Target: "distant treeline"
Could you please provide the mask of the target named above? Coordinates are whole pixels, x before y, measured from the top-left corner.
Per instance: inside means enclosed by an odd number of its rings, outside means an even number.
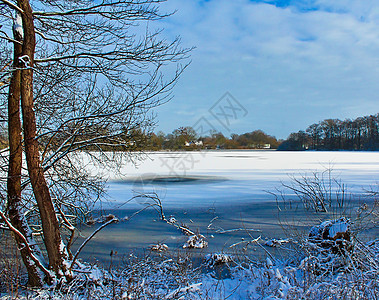
[[[126,130],[116,136],[100,128],[92,128],[75,136],[75,143],[82,145],[80,149],[86,151],[134,151],[149,150],[153,151],[164,150],[191,150],[214,149],[276,149],[281,143],[276,138],[267,134],[260,130],[257,130],[239,135],[233,133],[230,138],[225,137],[221,132],[212,132],[207,136],[199,136],[192,127],[181,127],[168,134],[161,132],[156,133],[146,132],[140,129]],[[42,149],[47,149],[54,151],[58,149],[62,152],[72,145],[70,144],[65,147],[61,147],[63,141],[67,140],[69,135],[66,133],[71,131],[67,128],[64,132],[55,134],[54,137],[46,137],[42,136],[39,140]],[[97,145],[95,146],[85,142],[93,139],[92,131],[101,131],[104,137],[112,136],[112,138],[97,139]],[[8,146],[5,129],[0,132],[0,149]]]
[[[239,135],[233,133],[230,138],[226,137],[220,132],[212,132],[207,136],[199,136],[192,127],[181,127],[168,134],[161,132],[156,133],[146,132],[137,128],[122,131],[117,135],[100,128],[95,127],[75,135],[75,142],[82,145],[81,150],[97,151],[101,150],[105,151],[176,150],[226,149],[273,149],[293,151],[300,150],[379,150],[379,114],[356,118],[355,120],[347,119],[342,121],[338,119],[327,119],[318,123],[310,125],[306,130],[290,134],[286,140],[278,140],[273,136],[267,134],[261,130],[257,130]],[[42,150],[47,144],[49,150],[66,150],[60,146],[62,142],[67,139],[67,133],[62,132],[51,138],[43,137],[39,139]],[[93,138],[91,132],[101,130],[105,140],[97,140],[96,146],[85,143]],[[7,147],[8,143],[4,128],[0,133],[0,149]]]
[[[225,137],[221,132],[213,132],[206,136],[199,136],[192,127],[181,127],[168,134],[159,131],[157,134],[137,129],[121,131],[117,136],[101,128],[92,128],[88,129],[84,132],[76,133],[75,138],[75,143],[81,145],[81,150],[88,151],[134,151],[149,150],[153,151],[164,150],[190,150],[213,149],[276,149],[280,143],[276,138],[267,134],[260,130],[257,130],[239,135],[233,133],[230,138]],[[63,132],[57,133],[52,137],[47,137],[43,136],[38,139],[42,149],[48,149],[52,151],[63,151],[72,145],[70,144],[62,148],[62,142],[67,140],[71,129],[67,129]],[[85,142],[93,139],[93,131],[102,132],[104,139],[97,139],[96,146]],[[8,146],[5,129],[0,132],[0,149],[4,148]]]
[[[304,131],[300,131],[296,133],[291,133],[287,140],[281,143],[277,150],[360,150],[364,150],[368,151],[379,150],[379,114],[360,117],[353,120],[347,119],[342,121],[338,119],[327,119],[316,124],[312,124]]]
[[[275,137],[267,134],[260,130],[257,130],[239,135],[237,134],[232,134],[230,138],[225,137],[221,132],[215,132],[211,133],[207,136],[198,136],[194,129],[191,127],[180,127],[169,134],[165,134],[162,132],[150,134],[149,139],[150,143],[146,148],[153,150],[185,150],[208,149],[276,149],[280,143]]]

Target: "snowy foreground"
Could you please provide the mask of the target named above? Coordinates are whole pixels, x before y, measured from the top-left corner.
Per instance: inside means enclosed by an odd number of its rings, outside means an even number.
[[[131,256],[123,266],[104,269],[94,266],[78,263],[77,268],[78,276],[70,283],[49,291],[24,291],[17,295],[9,295],[1,298],[8,299],[17,296],[21,299],[379,299],[379,239],[363,245],[349,236],[349,221],[343,218],[338,220],[325,222],[313,228],[308,239],[298,248],[302,253],[292,257],[285,261],[277,261],[272,257],[263,262],[254,262],[220,253],[205,256],[202,268],[194,268],[189,258],[181,255],[174,258],[167,257],[163,254],[156,258],[148,257],[141,260]]]
[[[379,299],[379,239],[363,242],[356,230],[357,225],[365,227],[365,220],[343,218],[339,216],[314,225],[306,235],[288,236],[282,239],[272,239],[264,242],[255,236],[248,236],[233,254],[222,251],[204,253],[201,257],[189,257],[188,251],[167,251],[169,247],[163,243],[152,246],[152,254],[145,256],[128,256],[120,263],[105,267],[81,261],[77,263],[74,270],[77,275],[72,282],[59,285],[49,290],[13,290],[7,287],[0,287],[2,299],[219,299]],[[262,201],[263,190],[273,190],[280,181],[288,180],[288,174],[304,172],[322,171],[329,167],[354,191],[358,193],[376,184],[379,171],[379,153],[345,152],[283,152],[261,151],[216,151],[204,153],[149,153],[136,165],[125,163],[118,174],[92,167],[92,172],[100,172],[107,179],[121,182],[111,187],[112,204],[120,204],[122,199],[133,196],[132,188],[142,188],[146,193],[146,185],[140,184],[141,180],[148,179],[148,189],[154,181],[160,183],[165,178],[163,204],[169,208],[181,206],[189,208],[191,204],[205,207],[210,204],[217,206],[234,205],[241,201]],[[190,233],[184,248],[200,248],[206,246],[199,233]],[[261,249],[267,254],[266,259],[258,260],[246,249],[248,245]],[[171,184],[173,180],[195,180],[182,186],[193,189],[190,194],[182,189],[180,184]],[[374,215],[374,226],[371,219],[367,225],[373,227],[377,226],[378,215]],[[278,256],[273,253],[280,247],[287,255]],[[212,195],[212,201],[206,202],[207,195]],[[227,178],[226,182],[213,179]],[[107,233],[110,242],[114,237]],[[175,220],[166,220],[173,224]],[[374,205],[378,200],[375,195]],[[143,234],[139,231],[135,236]],[[215,203],[214,198],[220,199]]]

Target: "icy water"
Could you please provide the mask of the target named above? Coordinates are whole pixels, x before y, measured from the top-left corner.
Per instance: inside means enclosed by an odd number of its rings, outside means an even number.
[[[332,168],[334,176],[340,178],[350,192],[362,194],[373,185],[377,184],[379,171],[379,152],[287,152],[265,151],[210,151],[208,152],[162,152],[146,153],[143,160],[136,165],[125,161],[121,175],[109,174],[109,194],[108,201],[102,205],[101,210],[104,214],[111,213],[121,219],[133,216],[130,220],[109,226],[98,234],[83,251],[82,257],[93,258],[103,261],[110,261],[110,251],[117,252],[119,257],[132,251],[141,253],[148,252],[151,244],[164,243],[174,252],[181,248],[187,239],[177,228],[159,220],[159,213],[152,208],[147,209],[134,216],[135,212],[144,208],[155,201],[139,196],[143,194],[158,196],[161,201],[166,217],[175,217],[179,223],[185,224],[193,231],[197,231],[206,236],[210,247],[199,251],[207,252],[220,251],[231,253],[245,245],[244,241],[261,236],[261,240],[284,237],[282,220],[296,220],[297,229],[305,231],[320,217],[299,209],[291,212],[278,212],[277,203],[274,196],[269,193],[281,187],[281,182],[288,182],[291,175],[297,176]],[[249,246],[248,251],[262,255],[261,247],[255,244]],[[88,236],[98,225],[82,230],[83,237]],[[351,204],[353,208],[366,200],[363,196]],[[232,247],[236,242],[241,245]]]

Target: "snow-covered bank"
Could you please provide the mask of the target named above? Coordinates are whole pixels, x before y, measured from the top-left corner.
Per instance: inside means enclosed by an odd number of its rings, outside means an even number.
[[[123,265],[103,269],[96,266],[84,265],[79,265],[80,271],[74,281],[51,290],[22,290],[16,298],[33,300],[48,299],[58,300],[69,299],[174,299],[202,300],[211,299],[216,300],[231,299],[235,300],[244,299],[364,299],[373,300],[379,298],[379,239],[366,244],[358,242],[352,242],[348,251],[343,253],[334,253],[308,240],[298,249],[302,252],[285,261],[267,258],[266,261],[253,261],[249,259],[241,259],[242,253],[239,258],[217,254],[206,257],[203,261],[202,268],[194,268],[189,258],[185,256],[169,257],[162,255],[158,258],[147,257],[138,259],[134,257],[128,258]],[[13,299],[11,295],[1,297],[4,299]]]

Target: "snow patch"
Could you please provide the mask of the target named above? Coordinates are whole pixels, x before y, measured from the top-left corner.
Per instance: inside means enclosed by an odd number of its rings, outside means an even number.
[[[88,275],[88,278],[93,282],[97,284],[100,284],[102,281],[103,276],[104,276],[102,271],[99,268],[95,267],[94,267]]]
[[[158,243],[160,244],[152,245],[150,249],[151,249],[151,251],[159,252],[163,252],[168,251],[169,247],[165,244],[164,244]]]
[[[336,220],[328,220],[323,222],[319,225],[312,227],[309,233],[309,241],[317,243],[324,242],[328,240],[332,240],[343,239],[350,241],[350,220],[344,217]]]
[[[187,294],[192,293],[197,292],[201,290],[202,283],[197,283],[195,284],[190,285],[187,287],[179,288],[173,291],[166,296],[165,299],[171,299],[176,298],[182,294]],[[179,299],[183,299],[184,295]]]
[[[290,242],[289,239],[272,239],[267,241],[263,244],[270,247],[278,247],[282,246],[282,245]]]
[[[205,260],[207,264],[207,265],[212,266],[216,265],[225,264],[233,261],[232,257],[230,255],[223,253],[213,253],[215,254],[210,254],[206,255]]]
[[[205,248],[208,246],[208,242],[206,241],[204,236],[200,234],[196,234],[198,235],[193,235],[189,237],[185,244],[184,243],[183,248],[196,249],[200,249]]]
[[[347,219],[338,219],[340,220],[336,220],[329,228],[328,237],[334,239],[335,239],[340,235],[348,232],[349,226]]]
[[[24,36],[23,26],[22,17],[20,13],[18,12],[16,12],[16,17],[14,21],[13,28],[14,33],[17,40],[23,40]]]

